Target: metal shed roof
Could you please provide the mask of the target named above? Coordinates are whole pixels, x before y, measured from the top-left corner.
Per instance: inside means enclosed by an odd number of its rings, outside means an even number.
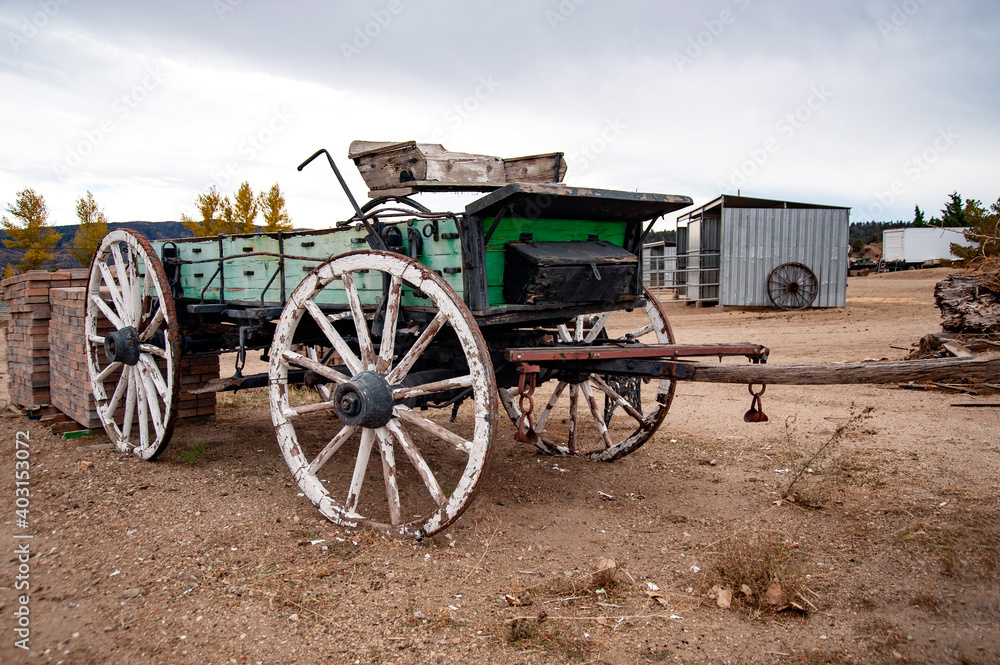
[[[699,218],[708,211],[717,208],[778,209],[838,209],[849,210],[849,207],[795,202],[723,194],[709,202],[699,207],[682,214],[678,219],[678,223],[686,222],[692,218]]]

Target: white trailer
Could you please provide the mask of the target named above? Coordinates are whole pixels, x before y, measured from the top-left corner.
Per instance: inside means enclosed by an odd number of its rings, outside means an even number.
[[[883,262],[887,264],[903,264],[907,267],[929,264],[942,260],[956,260],[958,257],[951,253],[951,244],[972,245],[964,236],[965,227],[945,228],[931,227],[889,229],[883,232]]]

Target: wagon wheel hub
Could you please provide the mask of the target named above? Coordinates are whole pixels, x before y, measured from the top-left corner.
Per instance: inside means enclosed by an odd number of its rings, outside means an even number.
[[[350,426],[360,426],[370,428],[377,428],[385,426],[392,419],[394,402],[391,388],[384,377],[374,372],[366,371],[358,374],[348,382],[338,386],[334,394],[334,409],[341,421]]]
[[[134,327],[128,326],[106,334],[104,341],[104,346],[108,362],[120,362],[130,366],[136,365],[139,361],[140,354],[138,333]]]

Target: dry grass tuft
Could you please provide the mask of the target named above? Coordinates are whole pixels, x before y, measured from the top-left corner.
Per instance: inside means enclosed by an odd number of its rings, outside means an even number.
[[[774,533],[759,533],[747,538],[730,538],[718,544],[716,559],[703,583],[705,590],[715,586],[732,589],[732,605],[749,611],[776,610],[782,609],[793,602],[801,606],[808,605],[797,597],[805,588],[802,570],[803,559],[801,552],[794,548],[789,541]],[[779,585],[784,601],[774,602],[779,598],[772,586],[776,581]],[[772,589],[770,602],[768,598],[768,589]]]

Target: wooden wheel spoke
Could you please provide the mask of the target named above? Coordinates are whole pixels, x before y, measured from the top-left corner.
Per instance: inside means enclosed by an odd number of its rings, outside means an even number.
[[[622,408],[634,419],[639,422],[643,422],[644,418],[641,413],[610,386],[599,376],[595,374],[590,376],[591,382],[610,397],[613,402]]]
[[[382,427],[375,432],[379,442],[383,471],[383,475],[390,518],[390,522],[394,527],[402,523],[402,515],[396,471],[396,464],[392,441],[392,437],[386,428]]]
[[[363,371],[362,362],[335,328],[327,317],[313,300],[309,299],[304,302],[304,306],[307,310],[348,367],[352,374],[357,374]]]
[[[294,417],[308,414],[334,410],[336,405],[331,401],[324,401],[316,403],[286,408],[282,410],[282,414],[287,418],[294,418]]]
[[[136,396],[135,373],[130,366],[125,373],[129,376],[128,377],[126,404],[121,428],[122,438],[127,441],[131,432],[132,423],[136,409]]]
[[[600,414],[598,404],[588,383],[580,384],[580,389],[584,396],[596,426],[599,433],[599,439],[603,439],[606,448],[613,445],[608,436],[608,431],[603,419]]]
[[[112,417],[120,402],[121,398],[128,386],[128,380],[125,372],[119,377],[119,378],[112,396],[107,402],[104,408],[105,412],[109,418]]]
[[[165,359],[167,358],[167,351],[160,347],[150,344],[140,344],[139,348],[140,352]]]
[[[154,335],[165,320],[165,315],[162,307],[159,307],[156,313],[139,335],[139,342],[147,342]]]
[[[453,445],[458,449],[467,454],[471,452],[472,447],[472,443],[459,435],[436,423],[421,416],[407,407],[398,404],[395,408],[395,413],[399,420],[423,430]]]
[[[317,393],[318,393],[323,401],[328,401],[332,398],[332,393],[328,385],[322,384],[316,386]],[[306,350],[308,360],[319,362],[319,355],[315,346],[309,345]]]
[[[593,342],[604,328],[611,315],[611,312],[603,312],[600,316],[590,331],[583,340],[585,343],[589,343]]]
[[[352,478],[345,505],[346,510],[349,514],[357,515],[357,508],[367,469],[370,456],[376,436],[374,430],[365,428],[362,432],[358,453]]]
[[[126,327],[126,323],[109,307],[103,299],[96,295],[92,294],[90,297],[91,301],[118,330]],[[103,344],[103,337],[100,342]]]
[[[140,354],[140,362],[146,370],[143,375],[149,377],[158,394],[165,403],[169,389],[155,361],[151,358],[149,354]]]
[[[358,429],[356,426],[344,426],[329,442],[307,467],[306,472],[311,475],[315,475],[318,471],[332,456]]]
[[[444,380],[432,382],[411,387],[398,388],[393,391],[393,399],[397,401],[403,401],[414,397],[450,391],[468,387],[472,385],[472,375],[465,375]]]
[[[385,427],[399,443],[427,488],[436,504],[443,507],[447,502],[447,498],[429,466],[412,440],[402,427],[398,419],[393,419]]]
[[[111,251],[114,258],[118,281],[121,287],[121,294],[123,299],[123,303],[130,303],[132,299],[130,291],[131,286],[128,282],[127,272],[125,268],[125,263],[122,256],[118,243],[114,243],[111,247]],[[122,319],[128,319],[127,312],[122,312]]]
[[[557,325],[557,329],[558,335],[561,341],[565,343],[572,343],[573,339],[568,329],[567,325],[562,323]]]
[[[130,245],[128,251],[129,258],[127,272],[129,283],[129,289],[131,296],[131,301],[130,305],[132,314],[132,318],[131,325],[138,326],[141,314],[141,308],[142,288],[140,284],[137,267],[137,256],[135,251]]]
[[[378,373],[383,374],[387,371],[391,364],[394,350],[395,338],[401,301],[402,287],[402,278],[397,275],[393,275],[389,286],[386,305],[385,318],[379,352],[379,357],[376,369]]]
[[[140,370],[138,372],[140,379],[144,386],[144,390],[149,409],[150,417],[158,438],[162,433],[164,424],[162,417],[156,389],[151,375]]]
[[[281,357],[289,363],[309,370],[338,384],[346,383],[350,381],[350,377],[325,364],[292,351],[283,351]]]
[[[102,261],[98,263],[98,267],[101,273],[105,286],[107,287],[113,303],[117,312],[120,316],[124,317],[125,305],[122,295],[113,277],[107,264]]]
[[[627,334],[626,337],[632,339],[638,339],[644,336],[653,331],[653,327],[652,324],[648,324]]]
[[[435,317],[421,333],[418,338],[400,361],[389,373],[385,378],[390,385],[396,385],[401,383],[415,363],[429,346],[437,334],[447,321],[448,317],[444,312],[439,311]]]
[[[123,366],[123,363],[119,362],[112,362],[96,376],[95,380],[99,383],[103,383],[112,373]]]
[[[584,322],[584,315],[576,316],[575,323],[575,330],[573,336],[573,342],[579,342],[583,340]]]
[[[560,381],[553,392],[538,418],[534,428],[536,432],[540,433],[544,432],[546,422],[553,411],[561,396],[565,389],[569,384],[565,382]]]
[[[571,454],[577,453],[576,441],[579,427],[578,416],[578,401],[579,389],[576,384],[570,384],[569,405],[568,432],[567,442],[568,448]]]
[[[148,424],[149,412],[145,386],[140,376],[136,376],[134,380],[136,391],[138,418],[140,447],[145,447],[149,445],[149,437]]]
[[[345,292],[354,321],[361,353],[361,363],[364,370],[374,369],[375,355],[367,320],[351,273],[345,272],[341,275]]]
[[[87,340],[92,344],[99,345],[103,346],[105,338],[97,335],[88,335]]]

